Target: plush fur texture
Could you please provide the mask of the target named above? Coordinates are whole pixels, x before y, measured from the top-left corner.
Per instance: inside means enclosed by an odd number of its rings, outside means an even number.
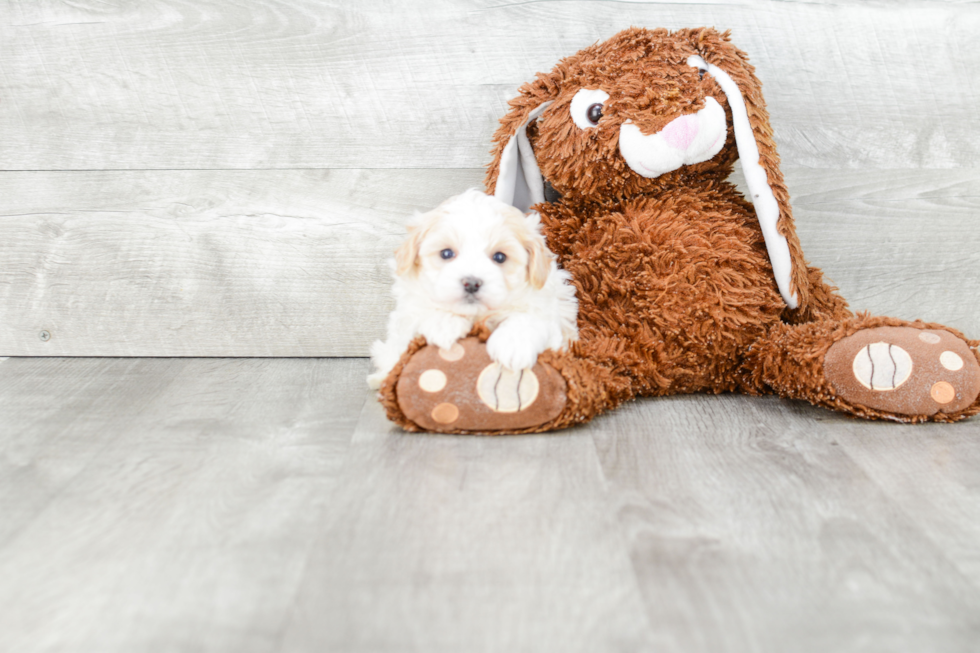
[[[563,60],[522,87],[494,137],[493,159],[486,178],[488,192],[495,192],[502,164],[524,126],[541,176],[561,197],[533,206],[541,215],[547,242],[578,289],[580,339],[568,353],[548,355],[548,361],[569,381],[568,408],[552,423],[529,426],[528,431],[543,431],[579,423],[635,397],[698,392],[776,393],[861,417],[905,421],[955,421],[980,412],[980,398],[962,410],[925,415],[903,413],[857,403],[833,387],[824,368],[824,357],[833,344],[863,329],[884,325],[946,330],[964,341],[975,359],[967,362],[964,374],[979,375],[977,343],[944,326],[852,314],[845,300],[805,260],[799,243],[760,84],[746,55],[730,43],[728,34],[705,28],[670,31],[632,28]],[[745,143],[736,143],[731,105],[715,77],[689,63],[698,58],[722,71],[739,86],[758,151],[758,160],[778,207],[777,230],[791,263],[789,290],[798,303],[791,309],[775,284],[770,243],[764,236],[757,210],[727,179]],[[622,125],[633,124],[645,135],[665,134],[684,145],[689,135],[670,133],[693,128],[695,117],[712,98],[724,108],[728,129],[725,143],[714,157],[651,177],[636,173],[620,152]],[[385,383],[385,403],[390,418],[411,430],[392,393],[397,368]],[[588,128],[582,100],[571,106],[583,88],[588,102],[606,95],[597,124]],[[546,102],[551,102],[536,121],[528,117]]]

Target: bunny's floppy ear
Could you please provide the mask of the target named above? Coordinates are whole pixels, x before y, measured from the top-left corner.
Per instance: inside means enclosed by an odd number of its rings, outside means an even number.
[[[762,230],[778,289],[790,309],[804,308],[810,299],[806,265],[795,229],[789,197],[779,165],[779,160],[761,90],[761,84],[744,54],[728,42],[728,33],[720,34],[711,28],[692,32],[692,40],[700,55],[690,57],[687,63],[712,76],[725,93],[731,110],[736,144],[742,167]]]
[[[533,205],[544,201],[544,182],[527,135],[527,127],[540,116],[552,103],[558,92],[557,84],[546,75],[539,73],[538,78],[520,89],[521,95],[510,101],[511,111],[501,120],[501,124],[494,136],[495,145],[492,151],[494,158],[489,167],[485,184],[489,194],[525,212]]]
[[[524,122],[520,124],[505,146],[500,157],[498,172],[494,194],[495,197],[525,212],[533,205],[544,201],[544,181],[526,133],[527,125],[532,121],[537,119],[552,102],[548,101],[535,108]]]

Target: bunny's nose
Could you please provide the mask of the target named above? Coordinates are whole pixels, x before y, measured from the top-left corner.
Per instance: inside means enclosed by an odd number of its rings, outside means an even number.
[[[482,279],[472,276],[469,276],[462,278],[461,282],[466,293],[473,294],[477,293],[483,284]]]
[[[676,149],[681,150],[687,150],[696,137],[699,131],[699,122],[696,115],[684,115],[670,122],[660,133],[667,144]]]

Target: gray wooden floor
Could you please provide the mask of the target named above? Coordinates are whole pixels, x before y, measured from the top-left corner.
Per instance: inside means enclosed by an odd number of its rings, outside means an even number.
[[[406,434],[390,426],[364,386],[365,359],[8,359],[0,361],[0,511],[0,649],[7,651],[257,651],[626,651],[882,651],[977,651],[980,632],[980,423],[914,426],[859,422],[813,407],[772,397],[694,396],[639,401],[581,428],[553,435],[488,438]]]

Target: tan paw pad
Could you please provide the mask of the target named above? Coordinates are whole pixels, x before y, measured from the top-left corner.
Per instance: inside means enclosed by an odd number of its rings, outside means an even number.
[[[940,362],[947,370],[954,371],[960,370],[964,365],[963,359],[958,355],[950,351],[944,351],[940,356]]]
[[[434,369],[424,371],[419,378],[419,387],[426,392],[432,393],[440,391],[446,386],[447,380],[445,373],[440,370]]]
[[[877,342],[866,346],[859,351],[855,357],[852,366],[852,370],[857,381],[866,388],[878,391],[888,391],[895,390],[907,381],[912,372],[913,363],[908,353],[896,345],[884,342]]]
[[[449,362],[454,362],[462,359],[465,354],[465,348],[458,342],[452,345],[449,349],[439,349],[439,354],[442,359]]]
[[[496,412],[516,412],[530,407],[537,397],[540,387],[536,376],[532,370],[528,369],[516,372],[493,362],[482,371],[477,381],[477,392],[484,404]]]
[[[459,410],[455,405],[447,403],[443,403],[438,405],[432,410],[431,415],[432,419],[441,424],[450,424],[456,421],[459,415]]]
[[[949,403],[955,399],[956,392],[952,385],[945,381],[941,381],[934,384],[930,390],[930,395],[937,403],[945,405]]]
[[[864,406],[882,412],[908,416],[929,416],[939,412],[954,413],[969,407],[980,394],[980,365],[966,342],[944,330],[923,330],[912,327],[876,327],[859,331],[833,344],[824,359],[824,373],[838,396],[853,405]]]

